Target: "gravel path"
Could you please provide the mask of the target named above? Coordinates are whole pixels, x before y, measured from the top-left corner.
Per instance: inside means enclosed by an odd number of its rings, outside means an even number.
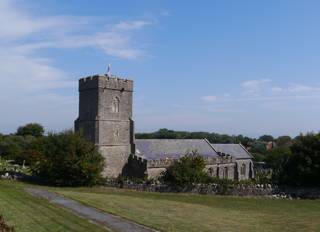
[[[103,226],[109,230],[116,232],[156,232],[156,230],[150,229],[144,226],[137,224],[133,222],[113,215],[99,210],[95,208],[84,205],[78,202],[65,197],[59,194],[47,191],[42,189],[29,188],[24,189],[29,193],[35,196],[47,199],[50,202],[61,206],[70,210],[74,213],[88,219],[89,220],[99,224]]]

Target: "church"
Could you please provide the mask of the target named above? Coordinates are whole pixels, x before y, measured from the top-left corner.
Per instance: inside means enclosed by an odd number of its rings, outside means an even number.
[[[75,131],[82,133],[84,136],[95,144],[105,159],[106,165],[103,174],[106,177],[117,177],[121,175],[140,177],[157,178],[175,160],[188,153],[196,152],[204,158],[208,174],[214,177],[236,180],[242,180],[249,179],[254,177],[252,155],[240,144],[212,144],[206,139],[135,139],[134,128],[134,122],[132,118],[133,81],[117,77],[109,74],[85,77],[79,80],[79,115],[75,122]]]

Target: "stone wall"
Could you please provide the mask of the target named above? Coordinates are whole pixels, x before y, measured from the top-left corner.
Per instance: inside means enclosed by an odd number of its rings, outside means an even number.
[[[237,159],[236,162],[237,166],[236,173],[237,178],[236,179],[240,181],[241,180],[245,180],[254,178],[254,174],[252,160],[250,159]]]
[[[133,81],[114,77],[109,77],[105,75],[98,75],[90,77],[79,79],[79,116],[75,123],[75,130],[80,132],[97,146],[102,155],[105,157],[106,165],[103,175],[107,177],[116,177],[121,174],[128,161],[130,155],[134,150],[134,137],[132,115],[132,105]]]
[[[236,162],[235,157],[222,155],[218,157],[208,157],[204,158],[205,163],[206,165],[205,170],[209,175],[213,177],[226,178],[231,180],[235,180],[236,178]],[[165,158],[167,159],[149,160],[147,162],[147,175],[149,179],[153,179],[158,177],[162,174],[161,173],[165,171],[167,167],[168,167],[176,160],[169,158]]]
[[[109,182],[104,185],[111,187],[115,187],[135,190],[140,191],[152,192],[181,193],[191,193],[213,195],[219,195],[242,196],[260,196],[273,198],[278,199],[290,199],[294,198],[313,199],[320,199],[320,188],[302,188],[284,187],[272,186],[268,184],[262,185],[258,184],[254,185],[233,185],[223,186],[216,184],[197,184],[183,188],[179,187],[170,186],[162,184],[145,184],[147,183],[139,184],[133,183],[129,181],[126,181],[121,183],[113,182]]]

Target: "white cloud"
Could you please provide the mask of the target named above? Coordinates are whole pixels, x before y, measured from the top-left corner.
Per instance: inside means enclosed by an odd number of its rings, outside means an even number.
[[[230,95],[216,96],[211,96],[203,97],[202,100],[205,100],[219,103],[220,102],[240,102],[269,101],[290,101],[306,99],[320,99],[320,86],[315,85],[311,86],[299,84],[289,84],[286,86],[272,86],[271,87],[269,83],[273,81],[269,79],[261,79],[259,80],[252,80],[244,82],[241,86],[245,89],[244,93],[248,96],[240,96],[231,98]]]
[[[283,88],[276,86],[275,86],[271,88],[271,91],[277,93],[279,93],[283,91]]]
[[[207,102],[213,102],[217,100],[217,97],[216,96],[208,95],[210,96],[205,96],[200,99]]]
[[[148,25],[152,24],[153,23],[143,20],[135,20],[133,21],[124,21],[120,22],[113,26],[113,29],[118,30],[126,30],[124,31],[131,30],[135,30],[140,29]]]
[[[303,94],[303,93],[307,94],[320,93],[320,86],[311,86],[299,84],[291,84],[287,87],[282,87],[276,86],[272,88],[272,91],[276,93],[288,94]]]
[[[145,55],[145,51],[139,47],[133,46],[132,39],[134,31],[141,29],[149,25],[154,24],[154,22],[145,20],[140,20],[122,21],[118,23],[105,23],[102,19],[98,20],[92,17],[59,16],[37,17],[18,9],[18,6],[13,4],[13,2],[8,0],[1,0],[0,5],[0,37],[2,45],[10,46],[19,52],[29,53],[40,49],[49,48],[80,48],[87,47],[101,50],[107,55],[125,59],[134,59],[139,58]],[[91,31],[98,23],[101,27],[99,31]],[[27,37],[29,42],[23,42]]]
[[[269,79],[260,79],[256,80],[253,80],[247,81],[241,84],[244,89],[244,93],[247,95],[260,95],[263,88],[267,83],[271,82],[271,80]]]
[[[123,59],[135,59],[145,56],[146,52],[139,47],[135,47],[132,39],[136,31],[152,23],[144,20],[123,21],[113,24],[100,18],[71,16],[49,16],[41,17],[21,9],[14,1],[6,0],[0,0],[0,71],[1,75],[0,102],[1,108],[0,112],[2,120],[0,124],[0,132],[10,132],[8,128],[13,128],[29,121],[38,121],[48,124],[44,126],[60,128],[71,127],[76,116],[76,112],[77,98],[69,94],[76,92],[77,85],[75,80],[71,79],[69,74],[55,66],[50,58],[39,55],[38,51],[49,48],[62,49],[68,49],[91,48],[102,52],[107,55]]]

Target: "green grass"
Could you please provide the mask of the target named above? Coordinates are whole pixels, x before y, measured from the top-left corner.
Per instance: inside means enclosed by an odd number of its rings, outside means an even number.
[[[153,193],[140,192],[107,188],[95,188],[57,189],[56,187],[55,191],[69,197],[100,209],[157,229],[163,231],[195,231],[199,232],[210,231],[320,231],[320,200],[278,200],[262,198],[247,198],[225,197],[185,194],[175,194]]]
[[[320,200],[277,200],[262,198],[245,198],[210,196],[186,194],[149,193],[109,188],[96,188],[46,188],[52,191],[58,192],[83,203],[137,222],[162,231],[195,231],[199,232],[212,231],[320,231]],[[17,232],[22,231],[34,232],[43,231],[104,231],[102,228],[74,215],[67,211],[44,200],[32,196],[23,191],[25,184],[18,182],[0,181],[0,214],[3,214],[8,224],[15,226]]]
[[[54,232],[61,231],[75,231],[79,232],[82,231],[86,232],[91,231],[106,231],[98,226],[88,222],[88,221],[77,216],[59,207],[49,203],[48,201],[36,198],[23,191],[24,184],[13,181],[0,181],[0,212],[4,217],[8,225],[13,226],[17,232],[31,232],[54,231]]]

